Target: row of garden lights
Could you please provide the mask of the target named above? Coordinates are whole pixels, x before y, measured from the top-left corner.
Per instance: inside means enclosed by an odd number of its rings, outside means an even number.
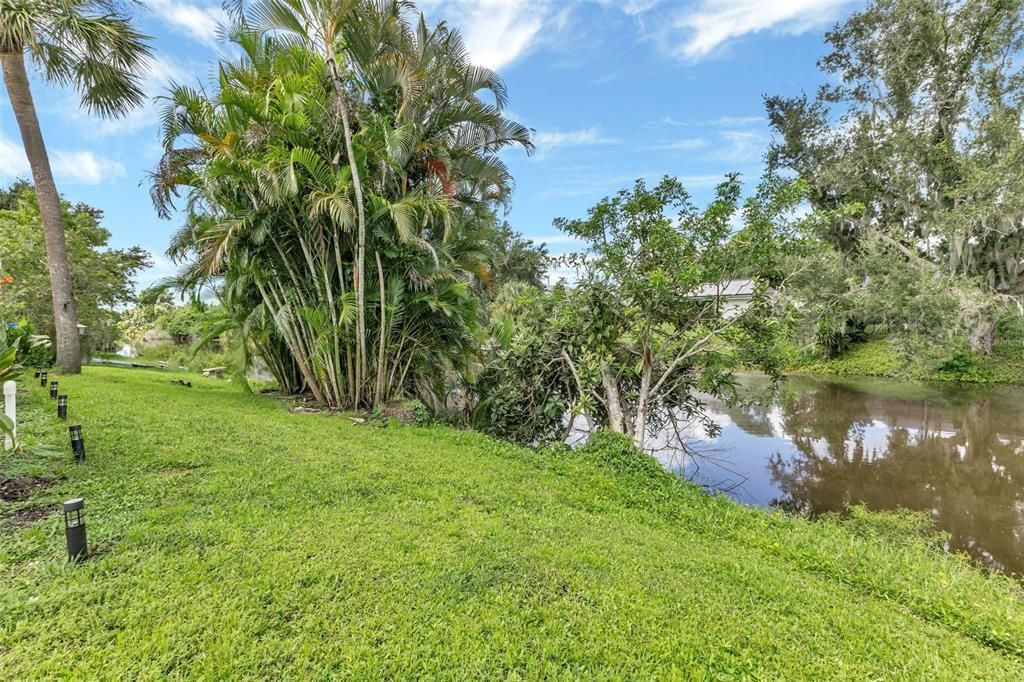
[[[67,420],[68,394],[59,394],[59,381],[49,381],[49,395],[51,400],[56,400],[58,418],[63,421]],[[81,425],[71,425],[69,429],[71,447],[76,459],[79,463],[84,462],[86,453],[81,431]],[[35,369],[35,376],[39,379],[41,387],[46,387],[49,373],[45,370]]]
[[[66,541],[69,560],[75,561],[85,558],[87,551],[87,541],[84,514],[84,498],[76,498],[63,503]],[[71,445],[76,461],[80,463],[84,462],[86,454],[81,431],[81,425],[70,425],[69,430]],[[68,395],[59,393],[59,383],[55,381],[49,381],[49,392],[50,398],[57,401],[57,417],[63,421],[67,421]],[[48,371],[36,368],[34,376],[40,380],[40,387],[46,387],[48,378]]]

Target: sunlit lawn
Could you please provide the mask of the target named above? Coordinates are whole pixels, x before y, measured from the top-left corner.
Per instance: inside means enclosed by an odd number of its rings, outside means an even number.
[[[632,678],[713,676],[767,678],[1024,679],[1024,610],[1013,582],[986,578],[960,559],[941,555],[925,540],[895,535],[890,523],[817,524],[742,508],[603,450],[573,454],[540,454],[454,430],[354,425],[345,417],[290,413],[282,400],[243,394],[224,382],[190,376],[194,389],[170,384],[180,374],[90,367],[82,377],[59,378],[70,399],[71,422],[82,424],[89,456],[84,466],[40,456],[33,462],[3,461],[0,471],[67,476],[25,501],[0,503],[0,518],[27,506],[54,506],[71,496],[85,496],[92,557],[77,567],[65,563],[62,519],[52,515],[22,529],[0,521],[0,678],[58,677],[144,679],[175,677],[288,679],[359,678]],[[56,421],[43,390],[33,385],[22,401],[25,436],[66,446],[66,426]]]

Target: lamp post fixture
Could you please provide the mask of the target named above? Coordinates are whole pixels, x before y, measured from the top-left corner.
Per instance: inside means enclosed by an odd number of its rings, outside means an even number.
[[[57,396],[57,414],[58,418],[62,420],[66,420],[67,416],[68,396],[65,394]]]
[[[80,463],[85,461],[86,453],[81,431],[81,425],[71,425],[69,429],[72,450],[73,450],[76,460]]]
[[[85,558],[87,551],[87,540],[84,516],[84,498],[76,498],[63,503],[67,548],[69,560],[76,561]]]
[[[51,381],[49,384],[50,399],[56,399],[58,396],[58,390],[59,382],[55,381]]]
[[[48,372],[44,370],[39,372],[40,386],[45,387],[47,382]]]

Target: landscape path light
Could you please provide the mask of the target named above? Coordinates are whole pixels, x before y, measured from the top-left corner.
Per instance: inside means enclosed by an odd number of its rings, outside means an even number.
[[[34,371],[34,378],[38,379],[40,376],[41,372],[39,368],[37,366]]]
[[[3,383],[4,405],[4,413],[10,421],[11,427],[11,432],[5,436],[5,441],[4,445],[5,449],[12,449],[15,443],[17,428],[16,401],[16,393],[17,389],[16,384],[12,379]]]
[[[68,396],[65,394],[57,396],[57,415],[59,419],[63,420],[67,420],[67,414]]]
[[[83,437],[81,431],[81,425],[70,425],[69,430],[72,450],[73,450],[75,457],[78,462],[84,462],[86,454]]]
[[[39,375],[40,381],[40,386],[45,388],[47,381],[48,375],[47,371],[41,371]]]
[[[69,560],[74,561],[85,558],[87,551],[87,543],[86,528],[84,516],[84,498],[76,498],[63,503],[63,508],[65,520],[65,528],[67,548]]]
[[[50,398],[55,400],[58,396],[58,392],[59,382],[55,381],[51,381],[49,384]]]

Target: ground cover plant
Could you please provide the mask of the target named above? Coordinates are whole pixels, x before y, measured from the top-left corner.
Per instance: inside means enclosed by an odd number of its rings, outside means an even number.
[[[914,522],[857,514],[854,522],[810,521],[743,508],[665,475],[653,460],[633,455],[623,437],[608,434],[581,451],[535,451],[449,428],[356,425],[341,416],[290,412],[287,401],[243,393],[223,382],[191,376],[192,388],[171,383],[174,373],[90,367],[80,377],[61,377],[73,422],[83,424],[88,461],[2,459],[3,477],[29,474],[55,482],[20,499],[0,502],[0,666],[7,680],[75,674],[115,679],[405,677],[607,678],[702,677],[808,678],[1019,679],[1024,675],[1024,609],[1019,588],[1007,578],[983,575],[961,558],[943,555]],[[79,565],[66,564],[59,514],[15,526],[12,515],[77,496],[85,496],[92,557]],[[66,442],[66,431],[41,388],[22,386],[23,437],[29,442]]]

